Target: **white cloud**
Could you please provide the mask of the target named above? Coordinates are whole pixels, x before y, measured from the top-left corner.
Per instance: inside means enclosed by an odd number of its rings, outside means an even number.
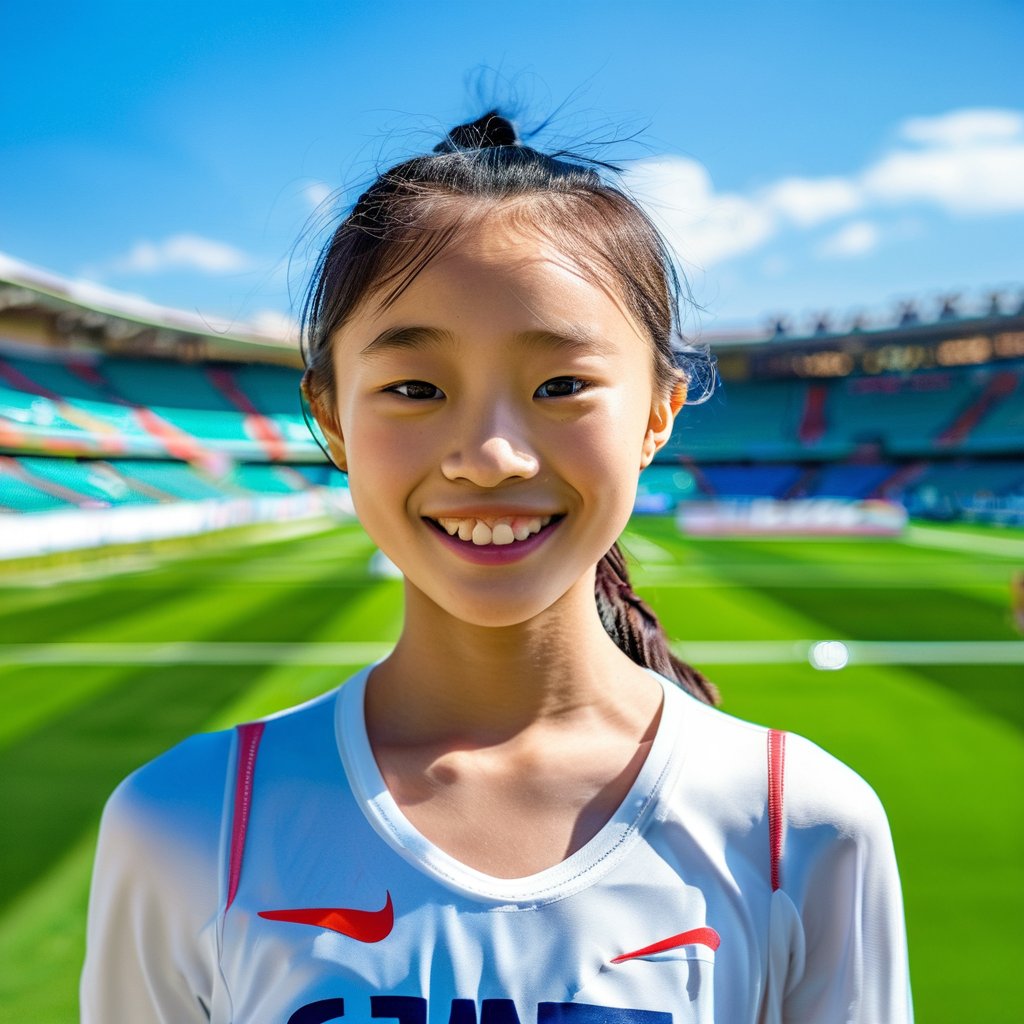
[[[867,170],[863,177],[864,188],[871,197],[887,203],[930,201],[951,212],[962,214],[994,214],[1024,211],[1024,136],[1002,142],[978,142],[947,146],[943,145],[891,153]]]
[[[819,255],[827,257],[846,258],[864,255],[876,248],[880,240],[880,233],[877,226],[868,221],[860,220],[846,225],[823,241],[818,249]]]
[[[659,225],[683,262],[706,267],[761,248],[787,226],[804,230],[848,215],[888,207],[925,203],[954,214],[976,216],[1024,212],[1024,113],[1012,110],[963,109],[932,118],[909,118],[898,127],[897,136],[905,141],[863,169],[846,175],[815,178],[785,177],[748,194],[716,192],[708,171],[692,158],[660,157],[639,162],[627,171],[626,183]],[[823,244],[819,251],[831,256],[859,256],[879,245],[878,227],[864,220],[845,226]]]
[[[851,180],[840,177],[829,177],[817,179],[795,178],[784,179],[763,190],[761,197],[763,202],[802,227],[810,227],[824,221],[856,211],[864,202],[860,188]]]
[[[776,232],[774,212],[764,204],[735,193],[715,193],[708,170],[696,161],[680,157],[662,157],[639,162],[627,172],[626,181],[630,189],[663,230],[669,242],[684,261],[705,267],[759,247]]]
[[[249,325],[256,333],[270,337],[297,343],[299,334],[299,324],[288,315],[275,310],[260,310],[249,318]]]
[[[245,253],[229,244],[191,234],[178,234],[157,242],[146,240],[137,242],[126,255],[111,262],[110,269],[123,273],[151,274],[176,269],[196,270],[206,273],[227,273],[247,269],[251,266],[251,261]]]
[[[911,142],[947,146],[960,146],[978,142],[1019,138],[1024,135],[1024,114],[1010,110],[978,108],[960,110],[933,117],[910,118],[901,124],[899,134]]]

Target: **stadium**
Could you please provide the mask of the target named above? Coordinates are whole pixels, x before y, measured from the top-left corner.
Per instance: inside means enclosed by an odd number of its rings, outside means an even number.
[[[760,335],[707,336],[721,378],[706,402],[684,407],[671,442],[643,476],[626,542],[639,591],[657,610],[681,652],[719,685],[726,712],[809,736],[850,764],[876,788],[888,811],[904,880],[915,996],[920,1020],[1009,1021],[1020,938],[1024,825],[1018,812],[1024,765],[1024,311],[1019,295],[999,294],[967,313],[950,297],[929,308],[906,303],[891,322],[833,325],[823,316],[803,332],[780,320]],[[95,829],[104,800],[121,777],[191,732],[225,727],[312,697],[388,650],[401,622],[401,586],[354,518],[344,477],[327,462],[299,403],[300,358],[294,343],[94,290],[7,259],[0,267],[0,732],[0,773],[4,786],[0,922],[0,1000],[11,1020],[73,1020]],[[971,937],[971,972],[949,968],[966,935]]]

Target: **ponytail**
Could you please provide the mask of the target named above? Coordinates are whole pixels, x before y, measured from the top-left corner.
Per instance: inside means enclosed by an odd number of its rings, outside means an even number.
[[[716,705],[720,702],[717,688],[696,669],[678,658],[671,652],[666,634],[653,611],[632,589],[624,556],[616,542],[598,564],[595,586],[597,606],[604,627],[620,649],[638,664],[651,669],[677,682],[680,687],[707,704]]]

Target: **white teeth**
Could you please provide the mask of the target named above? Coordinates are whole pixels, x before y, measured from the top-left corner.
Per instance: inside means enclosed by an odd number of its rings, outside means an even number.
[[[517,541],[521,541],[538,532],[552,521],[552,516],[538,517],[502,517],[490,523],[476,518],[441,517],[435,521],[451,536],[457,535],[462,541],[471,542],[477,546],[491,545],[504,546]]]
[[[512,527],[507,523],[503,522],[495,525],[492,531],[492,542],[496,545],[505,545],[513,543],[515,539],[514,533]]]

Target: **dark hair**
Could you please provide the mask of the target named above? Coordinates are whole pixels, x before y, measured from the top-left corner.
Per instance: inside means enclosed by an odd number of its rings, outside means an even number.
[[[320,253],[301,313],[301,346],[306,367],[302,388],[319,417],[334,425],[336,395],[330,339],[364,300],[373,295],[386,307],[396,299],[418,273],[476,218],[500,204],[506,214],[547,237],[599,283],[616,282],[630,313],[651,339],[656,385],[667,394],[677,381],[681,363],[671,341],[678,324],[680,279],[668,248],[651,220],[624,191],[603,179],[599,169],[618,170],[611,165],[563,154],[548,155],[521,143],[510,120],[492,110],[476,120],[452,129],[432,154],[415,157],[384,171],[359,198]],[[635,661],[675,679],[682,687],[706,703],[718,703],[717,690],[700,672],[676,658],[653,611],[632,591],[623,554],[616,543],[602,559],[597,569],[596,598],[603,625],[619,647]]]

